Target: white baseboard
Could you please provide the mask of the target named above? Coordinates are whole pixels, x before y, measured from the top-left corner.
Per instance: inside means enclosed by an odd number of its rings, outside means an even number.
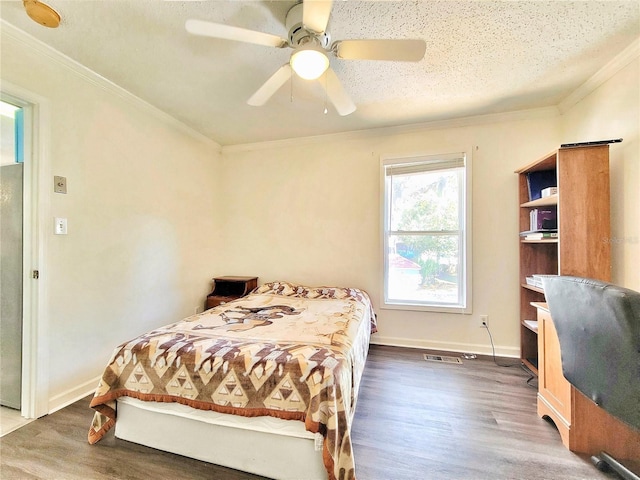
[[[371,336],[371,344],[392,346],[414,348],[419,348],[452,352],[470,353],[484,355],[492,355],[491,345],[458,343],[452,342],[443,342],[397,337],[387,337],[376,335]],[[520,358],[520,349],[515,347],[496,346],[495,350],[495,355],[501,357]]]
[[[48,408],[48,413],[51,414],[85,397],[94,393],[102,376],[99,376],[94,379],[88,381],[78,386],[68,390],[60,394],[54,396],[49,399]]]

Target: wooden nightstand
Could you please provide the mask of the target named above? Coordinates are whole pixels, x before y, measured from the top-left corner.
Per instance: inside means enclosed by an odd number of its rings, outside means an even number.
[[[205,310],[209,309],[214,307],[245,296],[257,287],[258,277],[238,276],[225,276],[213,278],[214,287],[211,293],[207,296],[205,304]]]

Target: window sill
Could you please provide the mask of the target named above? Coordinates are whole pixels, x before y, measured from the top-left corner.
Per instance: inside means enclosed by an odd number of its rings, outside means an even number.
[[[471,314],[472,311],[471,307],[454,306],[421,305],[417,304],[397,303],[388,303],[382,302],[380,309],[394,310],[413,311],[443,313],[466,314]]]

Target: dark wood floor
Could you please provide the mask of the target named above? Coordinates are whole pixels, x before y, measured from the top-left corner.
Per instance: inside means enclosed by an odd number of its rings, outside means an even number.
[[[422,350],[375,346],[371,348],[364,375],[352,432],[358,480],[487,479],[554,480],[615,479],[615,475],[598,472],[588,460],[565,449],[553,425],[537,417],[535,402],[536,390],[527,384],[528,375],[517,365],[510,368],[497,366],[490,357],[466,361],[461,365],[426,362]],[[257,480],[261,477],[154,450],[117,439],[110,433],[96,445],[88,445],[86,438],[92,415],[88,397],[62,410],[31,423],[0,439],[1,480],[20,479],[70,480],[75,479],[182,479]],[[500,363],[515,362],[502,359]]]

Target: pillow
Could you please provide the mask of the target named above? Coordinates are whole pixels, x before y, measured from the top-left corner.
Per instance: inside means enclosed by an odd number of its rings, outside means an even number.
[[[309,287],[281,281],[264,283],[251,292],[255,294],[271,294],[303,298],[318,299],[350,299],[364,304],[370,306],[371,318],[371,332],[375,333],[377,329],[376,315],[374,311],[368,294],[362,290],[356,288],[334,287]]]

